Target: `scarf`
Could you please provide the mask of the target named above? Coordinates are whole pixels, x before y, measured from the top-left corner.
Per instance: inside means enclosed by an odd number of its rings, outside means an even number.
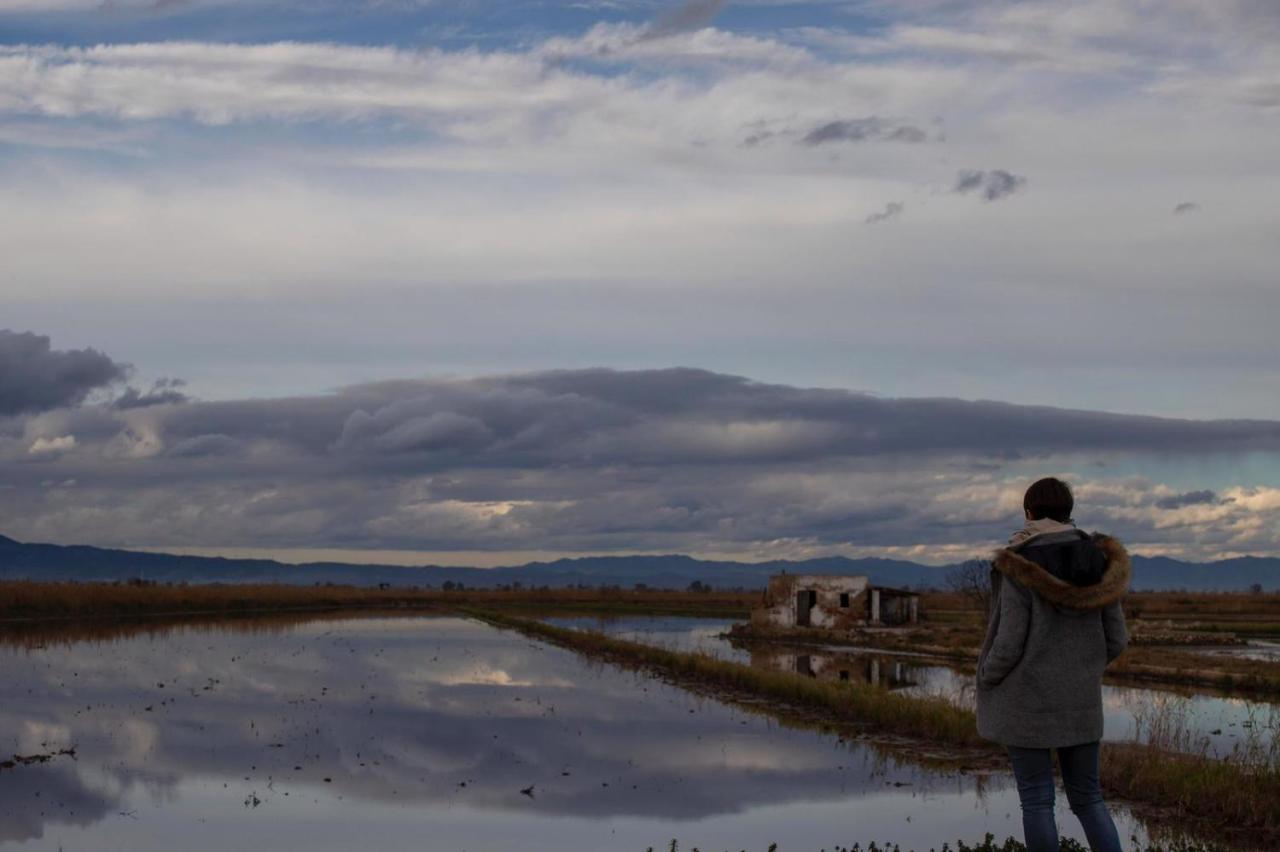
[[[1013,533],[1009,540],[1010,545],[1019,545],[1034,537],[1047,534],[1075,531],[1076,527],[1072,520],[1065,523],[1059,522],[1050,518],[1043,518],[1034,520],[1027,520],[1023,528]]]

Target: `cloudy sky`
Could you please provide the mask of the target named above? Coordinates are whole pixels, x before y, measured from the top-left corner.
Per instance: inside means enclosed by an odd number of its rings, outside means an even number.
[[[1270,0],[1026,0],[575,2],[258,0],[0,0],[0,531],[19,538],[129,546],[485,564],[559,553],[672,551],[744,557],[885,553],[935,560],[970,554],[1007,534],[1028,479],[1052,471],[1078,484],[1081,523],[1115,531],[1142,550],[1198,558],[1280,551],[1280,285],[1280,159],[1280,7]]]

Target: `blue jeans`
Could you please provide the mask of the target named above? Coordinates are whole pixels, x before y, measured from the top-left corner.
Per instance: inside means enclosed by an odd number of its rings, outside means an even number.
[[[1099,782],[1099,742],[1057,749],[1065,789],[1070,808],[1080,821],[1092,852],[1122,852],[1117,830],[1103,800]],[[1027,852],[1059,852],[1059,835],[1054,815],[1055,786],[1051,750],[1008,747],[1020,798]]]

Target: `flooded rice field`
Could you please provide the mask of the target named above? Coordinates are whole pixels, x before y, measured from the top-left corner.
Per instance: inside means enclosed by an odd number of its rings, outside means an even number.
[[[5,684],[0,753],[37,758],[0,769],[0,848],[59,850],[286,849],[331,850],[643,850],[680,840],[680,848],[812,850],[878,838],[927,849],[953,839],[1020,833],[1017,798],[1009,777],[930,770],[871,745],[786,726],[760,716],[462,618],[418,617],[318,621],[271,628],[196,627],[93,641],[0,640],[0,674]],[[1118,814],[1122,836],[1143,835],[1141,826],[1125,812]],[[1077,825],[1060,803],[1063,832],[1079,837]]]
[[[920,655],[831,646],[820,647],[738,646],[723,637],[734,621],[729,619],[662,617],[628,617],[609,619],[578,617],[545,619],[560,626],[599,630],[615,636],[681,650],[700,651],[763,668],[793,671],[821,678],[876,683],[889,689],[915,695],[940,695],[971,709],[975,701],[973,675],[956,665]],[[1105,739],[1113,741],[1144,739],[1154,721],[1179,723],[1193,738],[1192,748],[1219,757],[1272,740],[1280,731],[1280,705],[1267,701],[1181,689],[1164,689],[1104,684]],[[1232,650],[1245,653],[1252,645]]]

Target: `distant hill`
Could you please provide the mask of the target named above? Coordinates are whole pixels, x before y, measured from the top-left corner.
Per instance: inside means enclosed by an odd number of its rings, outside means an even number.
[[[719,588],[762,588],[770,575],[780,572],[855,575],[866,575],[879,585],[918,588],[943,588],[949,566],[929,566],[902,560],[835,557],[755,563],[704,560],[678,555],[582,557],[488,569],[433,566],[362,565],[324,562],[295,565],[264,559],[232,559],[152,553],[94,547],[23,543],[0,535],[0,580],[24,579],[43,580],[108,581],[138,578],[165,583],[239,583],[262,582],[307,585],[330,583],[364,586],[441,586],[447,582],[474,587],[490,587],[518,583],[529,586],[610,585],[684,589],[695,581]],[[1256,583],[1268,590],[1280,590],[1280,558],[1247,557],[1208,563],[1185,562],[1164,557],[1134,557],[1135,589],[1244,590]]]

